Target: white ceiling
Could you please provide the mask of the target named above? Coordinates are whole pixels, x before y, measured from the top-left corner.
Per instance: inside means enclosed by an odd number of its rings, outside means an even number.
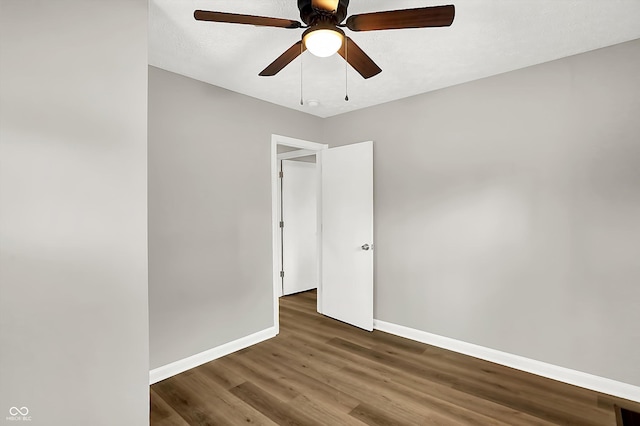
[[[455,4],[456,16],[452,27],[364,32],[346,32],[384,71],[366,81],[350,67],[347,73],[349,101],[345,101],[345,64],[341,57],[316,58],[307,51],[274,77],[259,77],[258,73],[289,47],[299,40],[303,30],[297,30],[195,21],[192,11],[200,9],[300,20],[296,0],[150,0],[149,61],[151,65],[240,93],[322,117],[327,117],[568,56],[640,38],[640,0],[394,0],[351,0],[348,14],[449,4]],[[304,106],[300,106],[301,68],[303,77]],[[316,100],[320,105],[310,107],[309,100]]]

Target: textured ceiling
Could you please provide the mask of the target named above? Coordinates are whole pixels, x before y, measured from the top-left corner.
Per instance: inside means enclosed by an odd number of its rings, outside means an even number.
[[[322,117],[326,117],[422,93],[623,42],[640,38],[640,0],[459,0],[438,2],[433,0],[351,0],[348,14],[449,4],[456,5],[456,16],[452,27],[364,32],[346,32],[384,71],[367,81],[349,67],[347,71],[342,57],[316,58],[307,51],[274,77],[259,77],[258,73],[300,38],[303,31],[232,24],[194,21],[193,11],[199,9],[258,15],[299,20],[297,0],[150,0],[149,63],[154,66],[260,99]],[[350,101],[345,102],[345,73]],[[300,106],[301,90],[301,70],[304,104]],[[310,100],[317,101],[317,106],[308,105]]]

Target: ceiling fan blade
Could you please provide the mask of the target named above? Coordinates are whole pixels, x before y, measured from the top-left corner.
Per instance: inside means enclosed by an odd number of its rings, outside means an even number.
[[[194,19],[201,21],[206,21],[230,23],[254,25],[255,26],[261,26],[285,28],[293,29],[302,27],[301,22],[286,19],[265,17],[249,15],[237,14],[211,11],[197,10],[194,13]]]
[[[353,31],[366,31],[396,29],[413,28],[436,27],[450,26],[454,20],[455,12],[454,4],[453,5],[439,6],[399,10],[369,13],[350,16],[346,22],[346,26]]]
[[[259,76],[274,76],[291,62],[303,52],[306,48],[302,42],[303,41],[298,41],[275,60],[261,72],[260,71]]]
[[[338,53],[357,71],[366,79],[370,78],[378,74],[382,71],[378,66],[353,40],[348,37],[345,37],[345,42]],[[346,47],[346,53],[345,50],[345,45]]]
[[[312,7],[323,10],[332,12],[336,10],[337,10],[339,4],[339,0],[312,0]]]

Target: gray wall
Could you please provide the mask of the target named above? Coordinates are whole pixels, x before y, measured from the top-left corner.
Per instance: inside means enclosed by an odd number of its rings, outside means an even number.
[[[90,1],[80,0],[32,1],[6,0],[0,1],[0,316],[0,423],[20,424],[6,419],[12,406],[29,408],[32,425],[60,426],[79,425],[148,425],[148,348],[146,179],[147,1],[141,0]]]
[[[367,140],[375,140],[375,213],[376,227],[375,318],[628,383],[639,385],[640,295],[640,119],[640,41],[635,41],[324,120],[284,109],[150,67],[150,146],[149,151],[151,368],[155,368],[271,326],[271,274],[269,158],[269,136],[274,133],[338,145]]]
[[[375,318],[640,386],[640,258],[640,40],[611,47],[325,120],[323,141],[334,145],[366,140],[375,140],[375,241],[376,247]]]
[[[313,140],[320,132],[321,121],[314,117],[241,95],[162,70],[149,67],[149,188],[150,356],[151,368],[156,368],[273,326],[272,285],[270,150],[272,133]]]

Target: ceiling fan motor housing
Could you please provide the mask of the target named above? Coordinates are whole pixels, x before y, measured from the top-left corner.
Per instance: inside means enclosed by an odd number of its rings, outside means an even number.
[[[335,13],[320,11],[316,9],[312,6],[312,0],[298,0],[298,6],[300,13],[301,20],[308,26],[312,26],[322,22],[332,21],[333,26],[341,23],[347,17],[347,8],[349,4],[349,0],[339,0],[339,2]]]

